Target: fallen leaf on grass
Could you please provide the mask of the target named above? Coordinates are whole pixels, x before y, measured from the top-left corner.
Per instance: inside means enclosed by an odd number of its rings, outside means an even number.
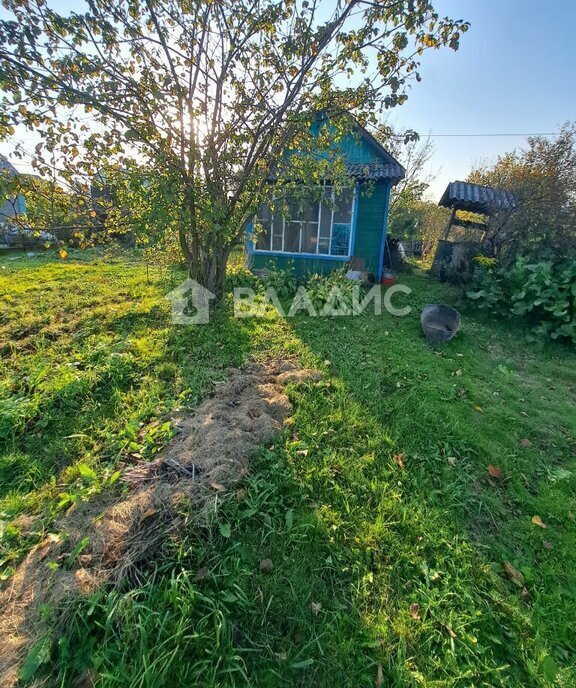
[[[516,569],[509,562],[503,561],[502,565],[508,577],[513,583],[519,587],[524,587],[524,577],[522,573]]]
[[[477,405],[476,405],[472,408],[474,408],[474,410],[480,413],[483,413],[483,408]]]
[[[542,528],[547,528],[548,526],[544,523],[539,515],[536,515],[532,517],[531,521],[533,524],[538,526]]]
[[[381,688],[384,679],[382,666],[380,663],[377,665],[377,669],[375,681],[375,688]]]
[[[418,603],[412,603],[410,606],[410,615],[413,619],[418,621],[421,619],[420,615],[420,611]]]
[[[261,572],[264,573],[271,573],[273,569],[273,563],[271,559],[267,558],[261,561],[259,567]]]
[[[454,373],[453,372],[454,376],[458,377],[462,376],[463,372],[462,369],[457,369]]]
[[[532,444],[530,440],[526,438],[524,438],[520,440],[521,447],[522,446],[528,448],[532,446]]]
[[[219,492],[223,492],[227,490],[226,489],[225,486],[219,483],[213,482],[211,482],[210,485],[213,489],[219,491]]]
[[[312,602],[310,606],[311,606],[311,610],[314,616],[318,616],[318,615],[322,608],[322,603]]]
[[[158,513],[158,510],[154,508],[149,508],[142,514],[141,521],[143,521],[146,519],[150,518]]]
[[[525,417],[528,417],[528,415],[525,411],[521,411],[520,414]]]
[[[306,457],[308,455],[309,451],[308,449],[300,449],[302,450],[297,450],[296,453],[297,455]]]
[[[404,460],[404,453],[400,453],[393,456],[394,463],[395,462],[398,466],[402,471],[405,467]]]
[[[207,577],[209,573],[209,572],[208,568],[204,566],[199,569],[195,577],[195,581],[200,581]]]
[[[450,457],[447,457],[448,464],[453,467],[456,465],[457,461],[457,457],[452,456],[448,456]]]
[[[487,466],[487,470],[489,474],[492,478],[499,479],[503,478],[502,477],[502,470],[494,465],[491,464]]]

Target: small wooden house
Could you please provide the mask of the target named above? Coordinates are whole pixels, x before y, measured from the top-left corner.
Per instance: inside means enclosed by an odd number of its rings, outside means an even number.
[[[246,244],[247,265],[253,269],[275,267],[283,269],[289,268],[302,275],[327,272],[346,266],[372,273],[379,283],[381,279],[385,252],[388,210],[391,188],[405,176],[405,170],[365,128],[355,122],[353,127],[336,143],[350,177],[350,186],[336,197],[329,179],[323,183],[323,200],[316,195],[304,209],[300,198],[298,202],[287,199],[288,212],[272,211],[269,206],[262,206],[254,222],[248,228]]]

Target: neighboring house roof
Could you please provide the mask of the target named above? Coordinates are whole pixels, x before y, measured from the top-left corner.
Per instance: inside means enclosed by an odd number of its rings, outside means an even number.
[[[19,174],[16,168],[9,162],[7,158],[0,154],[0,170],[3,172],[7,172],[10,176]]]
[[[512,192],[467,182],[456,181],[450,183],[444,192],[438,204],[440,206],[489,215],[499,210],[512,210],[518,205],[516,197]]]

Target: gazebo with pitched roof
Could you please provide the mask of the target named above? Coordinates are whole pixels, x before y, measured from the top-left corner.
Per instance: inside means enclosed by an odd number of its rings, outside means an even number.
[[[486,231],[486,223],[459,219],[456,223],[456,210],[466,211],[481,215],[490,216],[502,211],[512,211],[517,205],[516,197],[512,192],[468,182],[456,181],[449,183],[440,200],[438,205],[452,210],[443,240],[447,240],[451,229],[453,225]]]

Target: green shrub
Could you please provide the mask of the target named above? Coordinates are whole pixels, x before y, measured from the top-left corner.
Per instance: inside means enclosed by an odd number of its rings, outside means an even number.
[[[576,261],[554,258],[533,263],[521,257],[510,267],[495,267],[491,265],[477,265],[470,286],[465,292],[467,297],[476,302],[479,308],[484,308],[508,317],[523,317],[533,324],[532,330],[535,335],[568,340],[576,344]]]
[[[344,271],[335,271],[324,275],[315,274],[310,276],[306,285],[308,293],[314,306],[317,310],[321,310],[326,304],[330,300],[336,309],[343,307],[351,308],[354,286],[359,283],[347,278]]]
[[[251,288],[257,291],[262,288],[262,284],[258,277],[243,265],[233,265],[228,267],[226,278],[226,290],[231,291],[236,288],[243,288],[241,287]]]
[[[281,269],[273,267],[268,269],[265,275],[262,279],[265,289],[272,288],[276,291],[277,295],[281,298],[293,297],[297,290],[299,285],[299,280],[292,267],[285,269]]]

